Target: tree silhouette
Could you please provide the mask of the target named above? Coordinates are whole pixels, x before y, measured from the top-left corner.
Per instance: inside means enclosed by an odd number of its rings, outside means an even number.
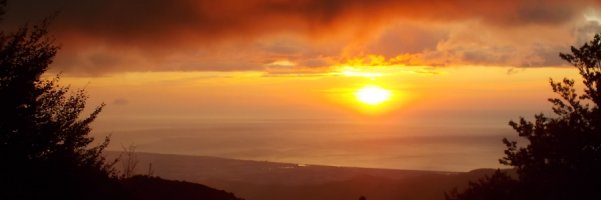
[[[91,130],[89,126],[101,111],[104,104],[95,108],[90,115],[81,117],[87,97],[83,89],[72,92],[69,88],[58,85],[59,77],[47,80],[40,77],[48,68],[58,49],[52,38],[48,36],[47,28],[50,20],[45,20],[37,26],[25,26],[12,33],[0,29],[0,163],[0,199],[88,199],[92,197],[106,197],[116,181],[111,178],[112,168],[106,164],[101,154],[109,141],[107,137],[100,145],[89,147],[94,140],[89,135]],[[0,14],[6,6],[5,1],[0,1]]]
[[[5,13],[5,9],[7,1],[5,0],[0,0],[0,22],[2,19],[2,17]]]
[[[517,141],[502,139],[506,146],[505,155],[500,161],[504,165],[512,166],[516,169],[519,179],[511,184],[498,185],[505,180],[488,178],[477,185],[471,185],[464,194],[451,195],[446,199],[469,199],[467,193],[485,193],[487,187],[495,186],[499,190],[504,189],[513,193],[509,199],[601,199],[599,188],[601,184],[601,111],[599,107],[601,103],[601,37],[598,33],[591,41],[579,48],[571,47],[571,53],[560,53],[560,57],[575,66],[583,79],[584,93],[578,94],[575,88],[574,81],[566,78],[559,82],[550,79],[551,88],[560,97],[547,99],[553,104],[552,108],[554,116],[550,117],[540,114],[535,115],[534,122],[522,118],[517,122],[511,120],[508,124],[515,129],[519,136],[529,141],[526,145],[519,145]]]

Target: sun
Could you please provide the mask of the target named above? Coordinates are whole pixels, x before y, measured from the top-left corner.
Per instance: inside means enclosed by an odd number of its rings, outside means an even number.
[[[370,85],[363,87],[358,90],[355,93],[357,100],[365,104],[372,105],[376,105],[384,102],[390,99],[391,95],[391,92],[378,86]]]

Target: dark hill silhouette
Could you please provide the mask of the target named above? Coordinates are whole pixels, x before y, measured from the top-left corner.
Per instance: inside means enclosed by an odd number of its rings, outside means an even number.
[[[180,200],[193,199],[200,200],[198,199],[217,200],[241,200],[241,198],[237,198],[234,194],[224,191],[211,188],[204,185],[181,181],[166,180],[158,177],[141,176],[139,175],[121,181],[123,188],[127,191],[129,199],[138,200],[136,199],[145,200],[181,199]]]
[[[391,200],[405,199],[418,200],[440,200],[444,199],[444,192],[456,188],[462,189],[467,187],[468,182],[480,179],[486,175],[494,173],[494,169],[482,169],[480,170],[462,173],[444,174],[439,173],[425,174],[404,178],[406,179],[395,179],[378,176],[368,175],[359,175],[348,180],[330,182],[318,184],[287,185],[275,184],[264,184],[250,183],[247,181],[222,181],[212,180],[205,184],[231,191],[250,200],[274,200],[278,199],[297,200],[309,199],[316,200],[341,199],[356,199],[361,196],[365,196],[368,199]]]

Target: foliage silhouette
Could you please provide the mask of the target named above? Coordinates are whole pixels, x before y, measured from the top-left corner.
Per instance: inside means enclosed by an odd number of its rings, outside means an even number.
[[[52,38],[48,36],[47,28],[50,20],[46,19],[41,24],[30,27],[26,25],[12,33],[0,29],[0,161],[0,199],[64,199],[117,198],[118,181],[111,177],[113,173],[111,165],[106,163],[101,154],[109,142],[108,138],[96,146],[89,147],[94,140],[89,134],[91,130],[89,126],[102,110],[104,104],[95,108],[89,116],[81,117],[87,97],[83,90],[71,92],[69,88],[58,85],[59,77],[47,80],[41,78],[48,68],[57,52],[58,48]],[[0,13],[4,12],[6,1],[0,1]]]
[[[2,17],[5,13],[5,9],[7,1],[8,0],[0,0],[0,22],[2,19]]]
[[[511,141],[505,138],[502,142],[506,145],[505,156],[499,161],[503,164],[514,167],[518,175],[518,180],[512,181],[498,174],[472,185],[463,193],[453,193],[446,199],[497,199],[490,193],[506,192],[508,199],[601,199],[601,193],[598,188],[601,183],[601,111],[599,107],[601,103],[601,35],[597,34],[591,41],[579,48],[571,47],[571,53],[560,53],[560,57],[575,66],[583,80],[584,88],[584,94],[578,94],[575,88],[574,81],[566,78],[559,82],[550,79],[552,90],[560,97],[547,99],[553,104],[552,108],[554,116],[550,117],[540,114],[535,115],[534,122],[521,118],[518,122],[512,121],[508,122],[518,134],[529,142],[525,145],[518,145],[518,141]]]
[[[119,157],[120,162],[121,160],[122,167],[122,171],[120,177],[122,179],[126,179],[134,176],[135,174],[135,170],[138,164],[139,164],[139,160],[137,159],[136,150],[136,146],[134,145],[127,146],[129,147],[122,146],[123,151],[122,152]]]

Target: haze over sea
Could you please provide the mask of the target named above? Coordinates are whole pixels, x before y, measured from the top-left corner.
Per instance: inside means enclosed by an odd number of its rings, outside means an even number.
[[[112,149],[119,150],[120,146],[134,144],[138,151],[190,155],[203,155],[241,159],[309,164],[379,168],[413,169],[445,171],[467,171],[478,168],[500,167],[497,160],[502,154],[504,146],[501,142],[502,137],[511,136],[510,127],[478,125],[463,127],[440,126],[435,124],[431,126],[424,126],[408,124],[362,123],[353,123],[346,121],[324,120],[233,120],[229,121],[200,119],[189,119],[188,123],[182,119],[177,122],[157,122],[150,127],[131,127],[136,124],[135,120],[124,120],[109,122],[100,119],[98,123],[112,123],[114,130],[121,130],[112,134],[113,140]]]
[[[546,98],[552,95],[546,80],[566,74],[574,76],[574,72],[566,68],[539,68],[507,73],[510,68],[494,67],[461,67],[435,70],[428,74],[416,74],[401,67],[389,75],[375,78],[338,75],[311,77],[268,76],[258,73],[216,73],[209,76],[201,73],[139,73],[90,78],[66,77],[65,82],[85,88],[93,95],[89,104],[97,105],[108,100],[106,109],[93,125],[97,137],[112,135],[109,150],[122,150],[123,146],[135,145],[140,152],[211,156],[251,160],[343,166],[450,171],[467,171],[479,168],[502,168],[498,161],[505,147],[501,141],[504,137],[515,138],[516,134],[507,123],[522,116],[528,117],[541,112],[548,112]],[[392,98],[378,105],[366,105],[356,100],[354,92],[369,84],[376,84],[391,92]]]

